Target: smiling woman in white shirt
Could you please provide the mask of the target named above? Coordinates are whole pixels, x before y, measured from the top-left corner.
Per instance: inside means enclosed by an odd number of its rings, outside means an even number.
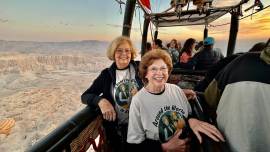
[[[184,152],[189,150],[189,143],[188,145],[189,138],[179,139],[183,128],[189,126],[201,143],[202,141],[200,133],[205,134],[216,141],[224,141],[224,139],[220,132],[212,125],[194,118],[189,118],[189,116],[192,112],[190,106],[183,90],[177,86],[173,84],[166,83],[168,79],[169,75],[172,70],[172,62],[168,53],[163,50],[154,50],[144,55],[139,66],[139,75],[145,85],[132,99],[129,116],[129,121],[127,141],[129,144],[129,151],[146,151],[150,149],[153,151],[182,151]]]

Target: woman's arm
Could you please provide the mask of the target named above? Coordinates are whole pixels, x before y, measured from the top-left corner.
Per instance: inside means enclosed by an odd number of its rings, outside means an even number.
[[[191,56],[188,56],[186,52],[183,52],[181,56],[180,57],[180,62],[183,63],[187,63],[189,61],[190,57]]]
[[[100,74],[94,81],[90,87],[81,95],[81,99],[83,104],[87,104],[88,106],[97,107],[99,102],[102,98],[101,99],[100,95],[103,91],[104,82],[106,74],[105,75],[105,70],[103,70]]]
[[[81,97],[82,103],[86,104],[91,107],[99,107],[103,116],[104,119],[110,121],[114,121],[116,118],[116,113],[113,106],[112,105],[107,99],[101,97],[100,94],[103,93],[104,86],[105,80],[109,76],[106,76],[105,70],[103,70],[100,75],[96,78],[91,86],[83,93]]]
[[[196,95],[196,94],[193,90],[189,89],[182,89],[184,93],[188,100],[193,99],[195,99]]]

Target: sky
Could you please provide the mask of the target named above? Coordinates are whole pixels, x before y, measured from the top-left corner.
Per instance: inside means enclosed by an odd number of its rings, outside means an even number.
[[[122,31],[122,26],[125,6],[122,4],[122,14],[119,4],[114,0],[29,0],[25,1],[21,0],[0,0],[0,40],[25,41],[48,41],[52,42],[65,41],[98,40],[110,41],[115,37],[121,35]],[[241,20],[239,29],[238,40],[248,42],[254,40],[268,40],[270,33],[270,6],[266,9],[251,17]],[[172,37],[184,42],[185,38],[193,37],[197,39],[202,39],[203,33],[203,26],[184,27],[171,28],[163,28],[159,29],[161,38],[169,41]],[[143,15],[142,11],[136,10],[133,22],[133,28],[131,36],[134,41],[140,41],[141,37],[141,32],[140,27],[142,27],[143,21]],[[209,27],[209,34],[219,40],[227,40],[229,36],[229,25],[218,27]],[[170,0],[151,0],[152,10],[155,11],[164,10],[169,7]],[[214,0],[214,6],[220,6],[236,4],[239,0]],[[210,24],[215,25],[226,23],[230,21],[230,16],[228,15]],[[265,6],[270,5],[270,0],[261,0]],[[251,6],[254,0],[251,0],[245,7]],[[248,11],[245,15],[250,13]]]

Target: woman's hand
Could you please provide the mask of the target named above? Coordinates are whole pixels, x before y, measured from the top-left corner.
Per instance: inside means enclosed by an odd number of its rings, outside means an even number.
[[[193,99],[195,99],[196,95],[196,94],[193,90],[189,89],[182,89],[188,100]]]
[[[178,131],[180,132],[175,133],[175,135],[167,142],[162,144],[162,150],[165,152],[187,152],[189,149],[189,143],[188,145],[189,140],[188,138],[184,139],[179,139],[179,136],[182,132],[182,130]]]
[[[201,121],[193,118],[192,118],[188,120],[190,127],[194,133],[197,137],[200,143],[202,143],[202,138],[200,134],[200,132],[203,133],[211,138],[215,141],[217,142],[221,141],[225,142],[225,140],[221,133],[219,131],[216,127],[206,122]]]
[[[99,107],[102,113],[104,119],[110,121],[115,121],[116,117],[116,113],[113,106],[112,105],[108,100],[103,98],[103,99],[100,100],[98,104]]]

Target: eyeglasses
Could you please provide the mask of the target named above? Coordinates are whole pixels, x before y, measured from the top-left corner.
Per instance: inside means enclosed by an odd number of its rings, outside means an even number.
[[[120,48],[116,49],[115,53],[119,54],[128,53],[126,54],[131,53],[131,49],[129,48]]]
[[[168,72],[168,68],[164,66],[165,67],[159,67],[161,68],[155,67],[153,67],[149,68],[149,71],[153,73],[157,73],[159,71],[164,72],[162,73]]]

